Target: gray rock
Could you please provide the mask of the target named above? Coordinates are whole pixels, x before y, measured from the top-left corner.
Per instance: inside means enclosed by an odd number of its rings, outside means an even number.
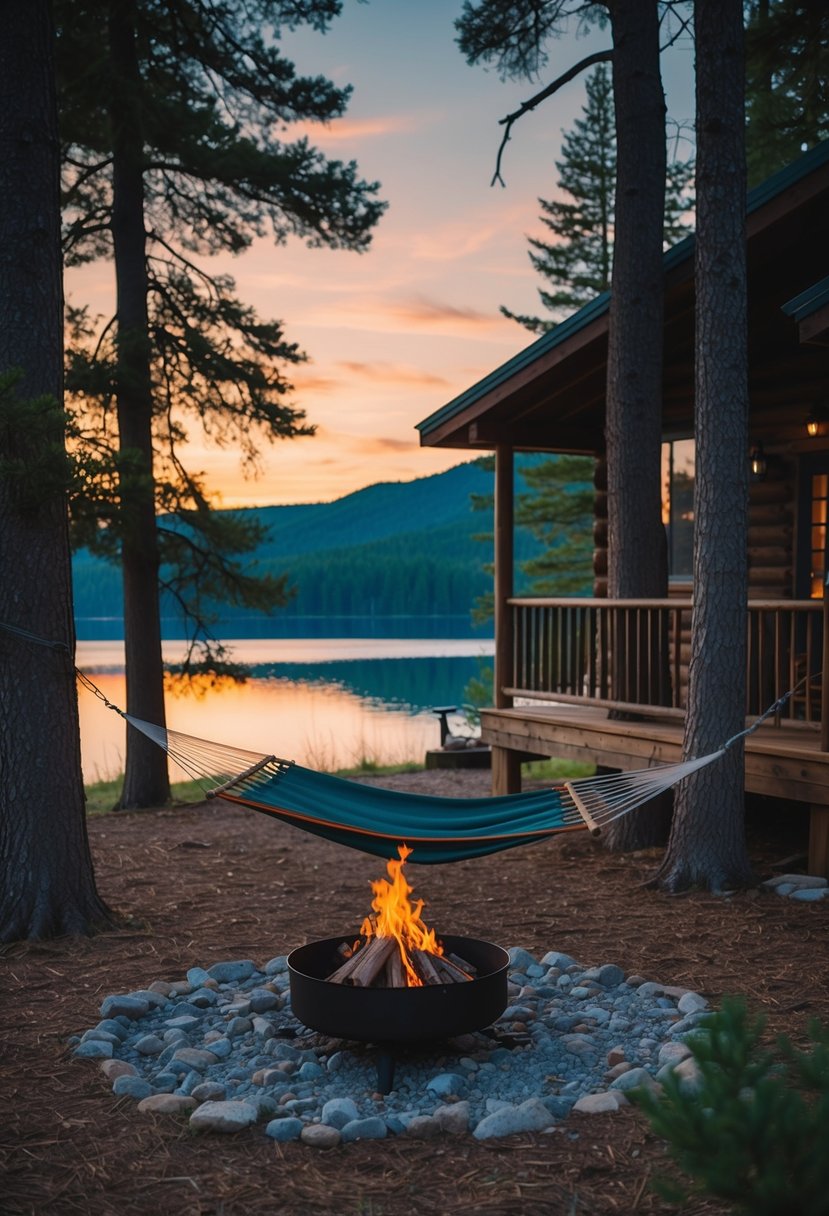
[[[827,896],[827,892],[826,888],[799,887],[791,892],[790,898],[802,902],[819,902]]]
[[[322,1106],[321,1118],[322,1122],[339,1130],[348,1123],[359,1119],[359,1112],[355,1102],[348,1097],[330,1099]]]
[[[707,999],[701,995],[692,991],[687,992],[679,999],[677,1007],[680,1012],[685,1015],[708,1009],[709,1003]]]
[[[604,1092],[585,1095],[574,1104],[573,1111],[584,1114],[594,1114],[612,1112],[618,1110],[620,1106],[626,1103],[627,1099],[619,1092],[609,1092]]]
[[[139,997],[123,994],[121,995],[110,995],[105,998],[100,1007],[101,1016],[105,1018],[124,1016],[132,1020],[136,1020],[146,1015],[150,1008],[150,1001],[144,997]]]
[[[428,1115],[417,1115],[410,1119],[405,1128],[405,1135],[410,1138],[421,1140],[429,1140],[438,1138],[442,1132],[441,1126],[436,1118]]]
[[[433,1117],[441,1130],[451,1135],[460,1135],[468,1132],[470,1119],[470,1105],[468,1101],[460,1101],[458,1102],[439,1106],[434,1112]]]
[[[137,1076],[138,1072],[134,1065],[126,1061],[111,1058],[102,1060],[100,1064],[100,1068],[109,1081],[114,1081],[117,1076]]]
[[[555,1120],[539,1098],[531,1098],[517,1106],[505,1107],[483,1118],[475,1128],[473,1134],[476,1139],[481,1140],[517,1134],[522,1132],[541,1131],[554,1125]]]
[[[203,1072],[210,1066],[217,1063],[219,1058],[214,1052],[196,1048],[185,1047],[177,1049],[171,1058],[170,1063],[178,1063],[196,1071]]]
[[[274,1118],[265,1126],[265,1134],[279,1142],[288,1142],[299,1139],[305,1126],[300,1119],[294,1117]]]
[[[255,965],[252,960],[237,960],[217,963],[208,968],[207,973],[210,978],[216,980],[219,984],[241,982],[250,978],[256,970]]]
[[[136,1051],[140,1054],[148,1056],[160,1055],[165,1045],[162,1039],[156,1034],[145,1034],[134,1045]]]
[[[439,1097],[454,1095],[460,1097],[465,1094],[467,1087],[467,1082],[466,1078],[457,1073],[441,1073],[431,1079],[427,1084],[427,1089]]]
[[[347,1143],[367,1139],[384,1139],[387,1135],[387,1128],[384,1120],[378,1116],[370,1116],[370,1117],[353,1120],[343,1126],[340,1130],[340,1136],[343,1143]]]
[[[81,1044],[91,1041],[107,1042],[114,1047],[120,1045],[122,1040],[117,1036],[109,1032],[94,1028],[84,1032],[80,1040]]]
[[[241,1130],[256,1122],[259,1113],[254,1105],[241,1101],[206,1101],[192,1113],[189,1123],[192,1128],[199,1131],[234,1132]]]
[[[188,1003],[198,1009],[207,1009],[216,1005],[218,1001],[218,997],[215,990],[208,988],[202,987],[192,993],[188,999]]]
[[[609,1087],[611,1091],[619,1091],[626,1093],[632,1090],[642,1088],[653,1090],[657,1089],[658,1085],[651,1074],[644,1067],[633,1067],[615,1079]]]
[[[538,960],[526,949],[519,947],[513,947],[508,950],[511,970],[526,974],[527,968],[538,964]]]
[[[605,988],[614,988],[624,982],[625,974],[622,969],[614,964],[606,964],[601,966],[589,969],[583,972],[580,978],[582,983],[589,980],[593,980]]]
[[[795,888],[814,889],[826,888],[829,884],[829,880],[825,877],[799,874],[782,874],[765,881],[762,886],[768,889],[777,890],[784,885],[788,886],[790,890]]]
[[[111,1042],[100,1039],[90,1039],[85,1042],[79,1044],[73,1051],[73,1055],[80,1058],[97,1059],[107,1059],[113,1056],[113,1046]]]
[[[120,1075],[115,1078],[112,1085],[112,1092],[119,1096],[127,1096],[139,1101],[153,1094],[153,1088],[148,1081],[138,1076]]]
[[[226,1090],[224,1085],[219,1082],[209,1081],[201,1081],[192,1089],[191,1094],[193,1098],[200,1102],[213,1101],[223,1101],[226,1097]]]
[[[333,1148],[339,1145],[341,1141],[341,1135],[340,1131],[325,1124],[311,1124],[303,1127],[300,1136],[301,1141],[310,1146],[323,1149]]]
[[[166,1020],[165,1025],[171,1030],[179,1030],[184,1031],[191,1030],[201,1024],[201,1019],[196,1016],[188,1014],[184,1014]]]
[[[169,1093],[155,1093],[138,1102],[137,1109],[140,1113],[153,1114],[180,1114],[193,1110],[197,1103],[192,1097]]]
[[[548,968],[556,967],[564,971],[569,967],[578,965],[572,957],[564,953],[555,951],[550,951],[545,954],[540,961],[542,965]]]
[[[250,995],[249,1007],[251,1013],[260,1014],[280,1007],[281,1002],[279,996],[275,993],[268,989],[261,988],[253,989]]]

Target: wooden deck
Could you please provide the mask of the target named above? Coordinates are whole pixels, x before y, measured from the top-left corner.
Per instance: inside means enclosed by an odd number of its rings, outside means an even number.
[[[623,770],[644,768],[656,763],[674,763],[682,759],[683,723],[678,719],[649,718],[638,721],[609,720],[606,709],[592,706],[538,704],[503,708],[487,708],[481,711],[482,741],[493,747],[493,794],[515,792],[520,786],[520,761],[534,755],[591,762]],[[820,749],[820,732],[816,726],[795,723],[765,724],[745,740],[747,792],[800,801],[810,807],[809,872],[829,876],[829,753]]]

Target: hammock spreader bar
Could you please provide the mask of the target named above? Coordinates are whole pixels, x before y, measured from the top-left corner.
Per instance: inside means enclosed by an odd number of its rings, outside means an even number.
[[[412,849],[410,863],[440,863],[476,857],[541,840],[559,832],[589,828],[594,833],[723,755],[725,749],[695,760],[636,771],[579,779],[551,788],[512,795],[469,799],[427,796],[367,785],[312,770],[277,757],[244,751],[155,726],[125,714],[125,720],[164,749],[187,774],[206,786],[207,797],[216,797],[274,816],[313,834],[388,859],[397,859],[397,844],[404,842]]]

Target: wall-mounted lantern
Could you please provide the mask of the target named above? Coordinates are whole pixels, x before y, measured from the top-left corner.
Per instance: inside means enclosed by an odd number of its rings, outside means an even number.
[[[824,404],[819,402],[814,405],[805,421],[806,433],[812,438],[826,436],[829,432],[829,408]]]
[[[749,457],[749,468],[751,479],[755,481],[761,481],[765,478],[768,468],[768,462],[761,442],[757,442],[750,450]]]

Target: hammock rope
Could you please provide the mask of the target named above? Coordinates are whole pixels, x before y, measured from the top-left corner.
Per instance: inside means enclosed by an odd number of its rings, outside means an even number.
[[[488,798],[450,798],[416,794],[363,784],[308,769],[289,760],[187,735],[138,719],[113,704],[86,674],[75,668],[79,681],[109,709],[164,750],[180,769],[201,785],[208,798],[219,798],[277,817],[309,832],[382,857],[396,859],[398,842],[412,847],[412,863],[457,861],[536,841],[562,831],[586,829],[596,833],[720,758],[779,710],[811,676],[806,676],[767,708],[749,727],[731,737],[716,751],[697,758],[635,770],[576,779],[543,790]],[[1,627],[27,640],[68,652],[66,644],[45,641],[28,631],[0,623]]]
[[[184,772],[202,785],[208,797],[236,803],[293,823],[296,827],[385,858],[396,858],[399,841],[413,849],[411,863],[447,862],[477,856],[536,841],[562,831],[588,829],[597,832],[721,757],[724,749],[696,759],[634,771],[576,779],[543,790],[486,798],[439,798],[366,785],[308,769],[292,761],[208,741],[157,726],[124,714],[126,721],[165,750]]]

